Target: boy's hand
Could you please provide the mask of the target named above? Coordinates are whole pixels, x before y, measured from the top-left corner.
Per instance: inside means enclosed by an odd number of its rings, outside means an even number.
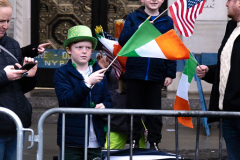
[[[168,77],[165,78],[164,86],[167,86],[171,84],[172,83],[172,79]]]
[[[198,78],[200,78],[200,79],[204,77],[205,77],[206,73],[210,70],[209,69],[206,65],[201,65],[199,66],[201,67],[197,66],[196,71]]]
[[[28,70],[15,70],[14,66],[13,65],[9,65],[5,67],[4,70],[6,73],[7,77],[9,81],[14,81],[19,79],[22,78],[22,74],[26,72]],[[18,64],[21,68],[21,65],[17,63],[17,66]]]
[[[103,103],[99,103],[101,104],[97,104],[95,108],[98,109],[105,109],[105,105],[104,107]]]
[[[106,68],[99,70],[93,73],[87,78],[85,79],[85,83],[90,84],[88,85],[93,85],[100,82],[103,78],[104,77],[104,73],[102,72],[104,72],[108,69]]]
[[[105,59],[104,57],[101,50],[100,49],[100,53],[97,57],[97,60],[100,67],[103,68],[107,68],[109,65],[109,61],[107,57]]]

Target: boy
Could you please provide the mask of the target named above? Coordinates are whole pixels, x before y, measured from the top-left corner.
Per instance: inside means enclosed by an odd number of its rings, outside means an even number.
[[[126,104],[128,109],[150,109],[161,110],[161,91],[163,86],[167,86],[172,83],[172,79],[176,77],[176,61],[152,58],[142,58],[128,57],[126,64],[126,71],[125,75],[127,87],[127,102]],[[118,41],[121,46],[123,46],[146,19],[151,15],[151,20],[153,20],[163,11],[160,7],[165,0],[140,0],[145,6],[140,7],[134,12],[128,15],[126,19],[124,27],[121,33]],[[146,116],[145,120],[145,124],[148,130],[148,140],[150,143],[150,149],[158,150],[158,144],[161,140],[162,136],[161,134],[162,124],[162,120],[161,116]],[[162,33],[162,34],[172,29],[173,29],[173,22],[171,18],[165,13],[152,24]],[[138,148],[139,146],[139,140],[141,137],[141,131],[143,127],[141,120],[141,116],[134,116],[133,124],[133,146],[131,147]]]
[[[90,28],[86,26],[80,25],[69,29],[68,33],[68,37],[63,44],[64,49],[70,54],[71,58],[66,65],[63,66],[56,70],[54,77],[54,84],[55,90],[59,103],[59,107],[91,108],[102,109],[111,107],[111,97],[109,92],[106,78],[103,73],[107,69],[101,69],[95,60],[90,59],[92,51],[96,48],[97,43],[97,39],[93,37]],[[85,115],[75,114],[67,114],[66,117],[65,156],[65,160],[76,159],[83,159],[84,157],[85,126]],[[104,127],[104,123],[99,115],[90,115],[89,122],[88,160],[101,159],[101,147],[103,147],[105,139]],[[57,142],[61,149],[61,143],[62,137],[61,133],[62,127],[62,116],[60,113],[58,121],[58,133]],[[92,85],[96,85],[92,89],[91,88]]]

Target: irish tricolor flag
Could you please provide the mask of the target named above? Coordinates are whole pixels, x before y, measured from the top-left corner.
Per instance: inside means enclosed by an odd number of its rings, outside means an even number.
[[[179,83],[178,88],[174,105],[174,110],[190,110],[190,108],[188,100],[188,90],[191,82],[195,73],[197,64],[196,60],[190,55],[190,59],[187,60],[186,64]],[[191,117],[179,117],[178,120],[179,123],[188,127],[193,128],[192,119]]]
[[[189,51],[177,35],[174,30],[171,30],[164,34],[162,34],[148,21],[150,20],[145,20],[145,21],[141,26],[133,35],[124,46],[118,54],[118,56],[131,57],[142,57],[159,58],[172,60],[189,59]]]

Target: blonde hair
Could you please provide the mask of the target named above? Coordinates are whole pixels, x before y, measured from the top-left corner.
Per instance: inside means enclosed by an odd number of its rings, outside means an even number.
[[[0,7],[11,7],[12,9],[12,4],[7,0],[0,0]]]

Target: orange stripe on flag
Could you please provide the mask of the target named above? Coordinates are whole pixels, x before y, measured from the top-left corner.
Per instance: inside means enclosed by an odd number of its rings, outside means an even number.
[[[186,47],[182,42],[181,40],[177,35],[173,29],[171,29],[171,30],[164,34],[156,38],[155,40],[162,51],[166,57],[167,59],[176,60],[184,59],[188,59],[190,58],[189,54],[189,50]]]
[[[176,96],[176,99],[174,105],[174,110],[182,110],[189,111],[190,109],[190,107],[188,101],[179,97],[180,96]],[[187,127],[193,128],[192,119],[192,117],[178,117],[178,122]]]
[[[120,63],[122,67],[122,70],[125,71],[126,71],[126,63],[127,57],[118,56],[117,58]],[[115,58],[119,52],[122,48],[119,44],[117,45],[114,44],[114,47],[113,54]]]

